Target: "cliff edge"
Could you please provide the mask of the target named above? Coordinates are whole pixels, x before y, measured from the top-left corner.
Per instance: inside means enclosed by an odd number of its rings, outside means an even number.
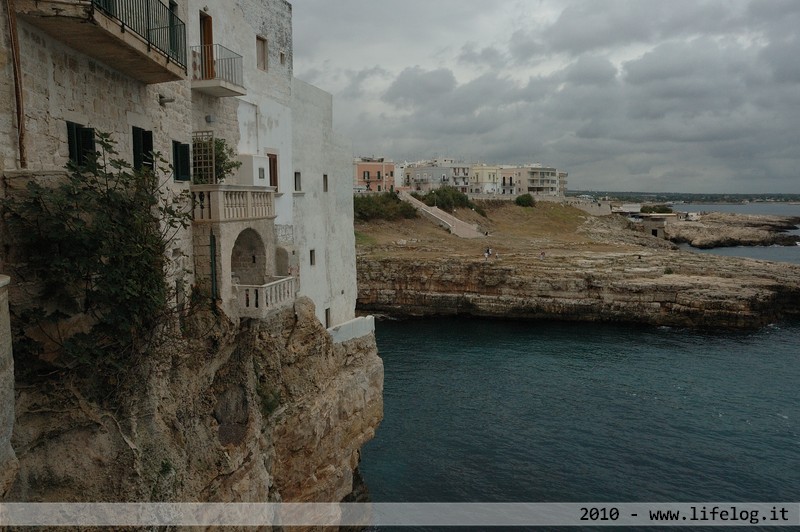
[[[625,220],[615,216],[594,217],[565,206],[539,203],[533,209],[507,205],[488,209],[489,238],[478,243],[459,240],[419,220],[357,224],[359,247],[358,259],[359,311],[397,316],[468,315],[510,318],[630,322],[670,326],[752,328],[800,314],[800,265],[705,255],[680,251],[670,242],[630,230]],[[487,259],[483,253],[490,247],[493,254]]]

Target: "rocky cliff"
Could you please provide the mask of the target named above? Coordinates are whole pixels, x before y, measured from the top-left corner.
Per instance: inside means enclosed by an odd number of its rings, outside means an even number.
[[[424,221],[396,223],[390,228],[363,224],[357,229],[364,232],[358,254],[358,307],[361,311],[399,316],[423,316],[465,314],[490,317],[632,322],[672,326],[749,328],[761,326],[800,313],[800,266],[677,251],[671,243],[627,229],[623,218],[584,216],[567,207],[538,206],[526,212],[507,206],[489,213],[489,221],[495,225],[491,237],[476,245],[424,228]],[[482,252],[488,246],[500,253],[485,261]],[[413,234],[414,239],[390,239]]]
[[[748,215],[729,213],[704,213],[699,221],[670,221],[665,228],[666,237],[675,243],[688,243],[695,248],[709,248],[731,246],[749,246],[794,245],[800,242],[800,236],[786,233],[797,228],[800,219],[793,217],[762,215]]]
[[[246,320],[237,328],[209,312],[188,317],[185,329],[194,340],[176,340],[140,361],[109,390],[91,390],[79,375],[54,380],[51,376],[31,376],[17,386],[17,415],[13,442],[21,468],[7,500],[30,501],[341,501],[351,492],[361,446],[372,437],[382,417],[383,369],[372,334],[336,344],[314,315],[313,303],[301,297],[293,307],[279,311],[269,320]],[[109,392],[116,398],[113,409],[102,398]]]

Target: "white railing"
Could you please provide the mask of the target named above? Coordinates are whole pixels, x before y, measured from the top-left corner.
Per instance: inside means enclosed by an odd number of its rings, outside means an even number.
[[[218,184],[214,185],[205,184],[203,185],[191,185],[191,190],[193,210],[193,219],[197,222],[216,222],[236,220],[243,220],[275,217],[274,204],[274,192],[261,187]]]
[[[249,285],[233,284],[234,292],[240,317],[261,318],[274,309],[293,302],[296,294],[296,285],[294,277],[281,277],[269,283],[262,285]]]

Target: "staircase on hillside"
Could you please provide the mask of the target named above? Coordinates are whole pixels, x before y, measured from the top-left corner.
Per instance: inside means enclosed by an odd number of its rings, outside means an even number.
[[[479,230],[477,225],[473,225],[463,221],[437,207],[431,207],[418,200],[406,192],[400,192],[398,195],[400,199],[412,205],[427,218],[437,224],[448,229],[453,234],[462,238],[480,238],[486,236]]]

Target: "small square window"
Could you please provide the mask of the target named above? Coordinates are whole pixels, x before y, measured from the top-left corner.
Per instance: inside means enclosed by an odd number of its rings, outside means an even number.
[[[314,266],[316,263],[315,250],[311,248],[309,256],[310,260],[310,265]]]

